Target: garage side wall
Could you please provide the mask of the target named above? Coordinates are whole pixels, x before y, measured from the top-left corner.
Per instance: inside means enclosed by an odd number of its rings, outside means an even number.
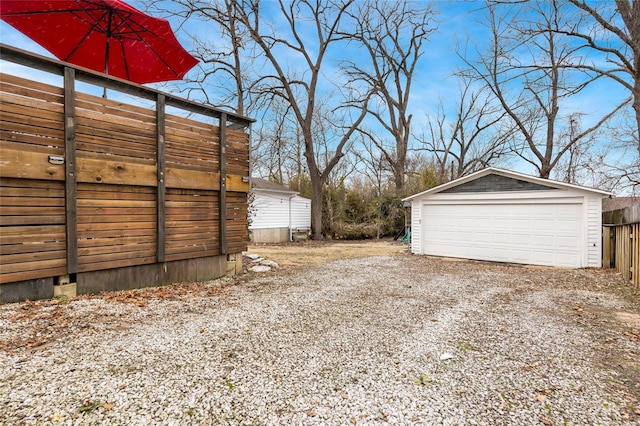
[[[422,254],[422,226],[421,222],[422,212],[422,199],[419,198],[412,201],[411,210],[411,224],[412,228],[411,237],[411,252],[414,254]]]
[[[311,204],[311,200],[297,195],[290,200],[291,206],[291,228],[301,230],[307,230],[311,229],[311,212],[310,208]]]
[[[588,246],[587,251],[587,267],[602,267],[602,196],[587,196],[585,202],[587,209],[587,242]]]

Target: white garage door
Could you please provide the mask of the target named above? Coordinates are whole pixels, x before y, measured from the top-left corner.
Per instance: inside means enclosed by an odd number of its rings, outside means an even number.
[[[581,250],[582,208],[581,204],[451,204],[445,205],[425,204],[423,208],[423,253],[430,255],[516,263],[555,266],[581,267]]]

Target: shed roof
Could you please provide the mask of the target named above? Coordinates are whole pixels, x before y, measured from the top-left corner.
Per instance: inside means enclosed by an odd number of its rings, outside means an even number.
[[[411,196],[404,198],[403,201],[410,201],[424,195],[439,193],[458,186],[481,178],[493,174],[513,179],[524,181],[536,185],[540,185],[557,189],[576,189],[596,193],[605,196],[609,196],[613,194],[605,191],[557,181],[532,176],[507,170],[490,167],[479,171],[444,184],[438,186]]]
[[[257,189],[265,191],[281,192],[285,193],[296,194],[299,192],[287,188],[279,184],[260,178],[251,178],[252,183],[251,185],[252,189]]]

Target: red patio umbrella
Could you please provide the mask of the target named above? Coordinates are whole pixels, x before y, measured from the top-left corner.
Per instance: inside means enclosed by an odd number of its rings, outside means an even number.
[[[48,50],[59,59],[84,67],[141,84],[180,79],[198,62],[177,41],[168,21],[150,16],[119,0],[0,0],[0,18]]]

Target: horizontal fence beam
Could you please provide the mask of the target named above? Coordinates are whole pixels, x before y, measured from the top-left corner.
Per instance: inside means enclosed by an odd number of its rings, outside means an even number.
[[[235,114],[169,94],[138,84],[97,72],[68,63],[50,58],[0,43],[0,59],[58,75],[64,75],[65,66],[75,69],[75,76],[77,80],[140,97],[144,99],[155,101],[159,94],[164,95],[166,105],[186,110],[192,112],[220,119],[223,113],[227,115],[227,119],[237,127],[242,128],[247,128],[256,120]]]

